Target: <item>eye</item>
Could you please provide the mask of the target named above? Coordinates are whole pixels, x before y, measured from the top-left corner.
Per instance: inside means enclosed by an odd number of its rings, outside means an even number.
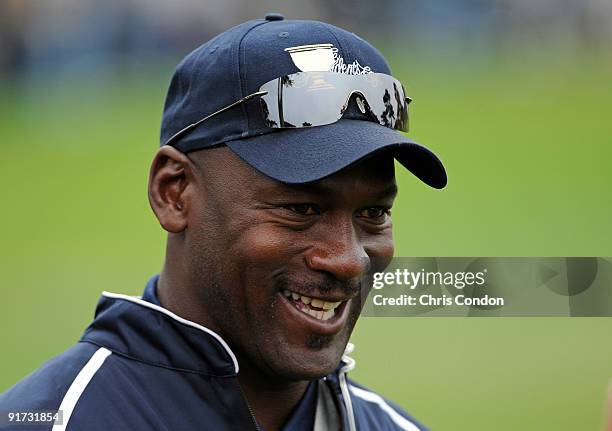
[[[319,207],[315,204],[303,203],[296,204],[292,204],[286,205],[283,207],[297,214],[306,216],[315,215],[320,215],[321,211]]]
[[[357,213],[357,217],[363,218],[375,221],[380,221],[391,215],[391,209],[386,207],[369,207],[361,209]]]

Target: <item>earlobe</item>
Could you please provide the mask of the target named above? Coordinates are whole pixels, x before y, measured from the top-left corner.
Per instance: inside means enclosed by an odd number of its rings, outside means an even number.
[[[162,227],[167,231],[173,233],[179,233],[186,229],[188,222],[189,197],[188,190],[192,178],[189,159],[181,152],[171,146],[163,146],[158,151],[152,162],[149,176],[148,189],[149,202]]]

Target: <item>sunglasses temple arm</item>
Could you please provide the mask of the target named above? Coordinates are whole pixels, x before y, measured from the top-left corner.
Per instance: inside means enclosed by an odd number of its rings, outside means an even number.
[[[170,145],[179,138],[190,132],[192,130],[205,121],[213,117],[249,100],[264,96],[269,92],[266,91],[259,91],[243,98],[217,111],[212,113],[196,122],[189,125],[180,130],[170,137],[163,145]]]

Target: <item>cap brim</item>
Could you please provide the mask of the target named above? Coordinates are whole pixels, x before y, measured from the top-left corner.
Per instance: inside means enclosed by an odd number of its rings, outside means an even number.
[[[315,181],[331,175],[369,155],[384,149],[392,148],[396,159],[423,182],[437,189],[443,188],[447,182],[446,171],[440,159],[431,151],[393,130],[370,121],[342,119],[332,125],[305,128],[285,129],[263,135],[225,142],[230,149],[254,168],[272,178],[285,183],[305,183]]]

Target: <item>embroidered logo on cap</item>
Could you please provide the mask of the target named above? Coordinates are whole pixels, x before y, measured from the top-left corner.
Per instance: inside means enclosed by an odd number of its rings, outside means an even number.
[[[338,49],[331,44],[314,44],[312,45],[304,45],[286,48],[285,51],[289,53],[295,65],[303,72],[318,71],[329,71],[353,75],[358,75],[372,73],[370,66],[363,66],[356,60],[349,64],[346,64],[343,58],[338,53]]]

